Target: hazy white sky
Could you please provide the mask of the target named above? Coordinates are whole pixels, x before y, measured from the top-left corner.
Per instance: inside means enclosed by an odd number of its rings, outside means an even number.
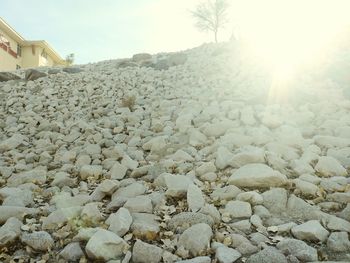
[[[32,40],[45,39],[64,57],[70,53],[75,53],[77,63],[85,63],[131,56],[136,53],[143,52],[155,53],[181,50],[194,47],[206,42],[210,42],[214,39],[211,34],[198,32],[194,25],[190,12],[201,0],[0,0],[0,15],[23,36],[27,39]],[[276,53],[276,48],[282,48],[281,52],[299,45],[310,45],[303,51],[307,53],[318,43],[324,42],[339,24],[350,22],[348,11],[350,7],[350,0],[227,0],[231,4],[230,15],[231,22],[219,36],[219,41],[225,41],[229,39],[233,29],[240,34],[250,35],[254,47],[260,45],[261,52],[269,56],[271,52]],[[294,48],[296,52],[300,53],[299,49]]]
[[[130,56],[135,53],[142,52],[148,52],[153,53],[165,51],[174,51],[193,47],[213,40],[210,34],[200,33],[195,29],[193,20],[189,12],[200,0],[92,0],[0,0],[0,15],[23,36],[27,39],[45,39],[64,57],[69,53],[75,53],[77,63],[84,63]]]

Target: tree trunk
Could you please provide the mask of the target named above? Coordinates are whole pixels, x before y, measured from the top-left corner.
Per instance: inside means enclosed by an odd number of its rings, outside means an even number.
[[[215,43],[217,43],[218,42],[217,37],[217,33],[218,33],[216,29],[214,32],[215,39]]]

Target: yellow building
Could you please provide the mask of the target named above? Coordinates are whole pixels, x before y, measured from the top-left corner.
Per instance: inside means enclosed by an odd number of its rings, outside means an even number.
[[[9,25],[0,17],[0,71],[9,71],[18,69],[23,68],[31,68],[45,66],[66,66],[66,61],[62,59],[58,53],[44,40],[34,41],[30,41],[26,40]]]

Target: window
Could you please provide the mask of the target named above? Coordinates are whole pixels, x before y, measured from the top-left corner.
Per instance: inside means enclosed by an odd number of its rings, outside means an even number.
[[[45,50],[43,50],[41,54],[41,56],[47,59],[47,54]]]
[[[22,48],[18,43],[17,45],[17,55],[20,56],[21,56]]]
[[[22,68],[18,65],[16,65],[16,70],[20,69]]]

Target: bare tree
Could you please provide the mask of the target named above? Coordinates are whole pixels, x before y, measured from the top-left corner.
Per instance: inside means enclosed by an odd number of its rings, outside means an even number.
[[[211,31],[214,33],[214,37],[216,44],[218,41],[218,33],[219,29],[224,27],[228,22],[228,9],[229,5],[227,0],[208,0],[205,2],[203,2],[198,5],[195,10],[191,12],[193,16],[196,20],[196,26],[199,30],[204,31]]]

